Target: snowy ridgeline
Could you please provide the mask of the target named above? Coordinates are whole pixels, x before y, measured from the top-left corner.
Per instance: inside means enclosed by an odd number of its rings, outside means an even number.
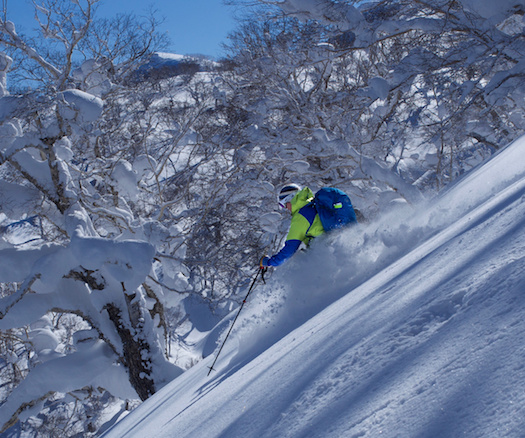
[[[525,267],[525,138],[521,138],[431,202],[411,210],[400,209],[371,224],[350,230],[316,243],[314,250],[300,255],[274,273],[266,285],[259,285],[248,303],[210,378],[207,374],[213,355],[172,382],[106,433],[105,437],[297,437],[301,436],[336,437],[522,437],[525,408],[524,326],[525,312],[523,271]],[[213,330],[209,339],[216,340]]]

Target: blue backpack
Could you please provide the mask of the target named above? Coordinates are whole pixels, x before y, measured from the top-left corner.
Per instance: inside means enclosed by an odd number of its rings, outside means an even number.
[[[349,197],[346,193],[336,188],[327,187],[321,189],[315,194],[314,203],[324,229],[327,232],[344,227],[353,223],[357,223],[356,215]]]

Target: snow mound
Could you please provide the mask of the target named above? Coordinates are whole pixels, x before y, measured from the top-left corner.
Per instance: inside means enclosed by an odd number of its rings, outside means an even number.
[[[103,109],[103,102],[100,98],[80,90],[70,89],[71,90],[66,90],[61,93],[62,103],[60,107],[60,112],[63,117],[68,120],[76,120],[80,122],[93,122],[99,118]]]

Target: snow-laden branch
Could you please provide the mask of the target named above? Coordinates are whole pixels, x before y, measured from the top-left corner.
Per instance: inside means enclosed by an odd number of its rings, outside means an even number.
[[[26,409],[31,407],[35,401],[47,399],[54,392],[68,392],[91,386],[104,388],[114,395],[125,399],[138,397],[136,393],[130,384],[125,368],[115,362],[114,356],[109,348],[103,341],[90,339],[77,344],[77,352],[48,361],[39,365],[29,373],[28,377],[20,383],[10,395],[6,402],[0,407],[0,422],[1,432],[12,426],[17,420],[19,415]]]
[[[79,18],[74,12],[64,11],[60,8],[56,9],[46,8],[39,5],[35,7],[35,18],[39,25],[42,33],[44,37],[58,41],[64,46],[65,61],[64,66],[58,77],[57,88],[62,90],[69,79],[73,63],[73,55],[79,44],[87,35],[92,24],[92,6],[99,0],[88,0],[84,9],[78,0],[71,2],[76,5],[79,12]]]
[[[357,27],[363,22],[364,18],[357,8],[349,4],[340,2],[337,3],[331,0],[283,0],[279,1],[271,0],[259,0],[260,3],[277,6],[287,15],[297,18],[302,21],[315,20],[328,25],[334,25],[342,31]]]
[[[26,54],[29,58],[35,61],[47,72],[55,79],[58,79],[62,73],[59,69],[48,61],[42,56],[32,47],[27,44],[16,32],[14,23],[8,21],[6,22],[0,19],[0,42],[19,50]]]
[[[11,66],[13,60],[3,52],[0,52],[0,99],[8,94],[7,87],[7,73]]]
[[[36,274],[25,281],[17,292],[0,301],[0,320],[4,319],[4,318],[11,309],[14,306],[18,303],[24,298],[27,293],[31,292],[31,287],[35,281],[36,281],[40,278],[40,274]],[[2,256],[4,258],[10,256],[17,255],[12,251],[8,250],[4,250]],[[24,260],[20,262],[24,264],[28,261],[24,256]],[[12,265],[7,267],[7,270],[12,271]],[[5,254],[7,253],[11,252],[11,254]],[[8,276],[11,275],[11,271]]]

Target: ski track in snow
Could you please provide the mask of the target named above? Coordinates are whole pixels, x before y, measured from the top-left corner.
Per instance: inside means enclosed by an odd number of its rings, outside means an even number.
[[[398,222],[348,231],[295,260],[274,275],[252,298],[216,365],[217,371],[206,378],[212,355],[169,384],[104,435],[108,437],[274,437],[424,437],[525,437],[525,170],[519,170],[525,158],[525,140],[520,140],[442,195],[426,212],[397,217]],[[473,190],[488,179],[493,188]],[[360,254],[360,241],[370,243]],[[509,162],[518,170],[509,172]],[[410,243],[402,239],[404,230]]]

